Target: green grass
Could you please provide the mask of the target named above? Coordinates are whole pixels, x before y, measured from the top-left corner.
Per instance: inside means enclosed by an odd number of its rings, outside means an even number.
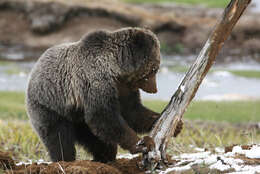
[[[10,64],[13,64],[10,62],[9,61],[2,61],[0,60],[0,66],[4,66],[4,65],[10,65]],[[0,58],[1,59],[1,58]]]
[[[169,55],[173,53],[176,54],[181,54],[183,53],[185,48],[183,44],[181,43],[176,43],[175,45],[169,46],[168,44],[161,42],[161,50],[160,48],[161,52],[162,52],[166,54],[170,54]]]
[[[201,101],[197,101],[191,103],[183,117],[186,121],[184,125],[184,128],[181,133],[176,139],[172,139],[168,149],[169,154],[175,154],[187,152],[193,152],[193,148],[194,147],[199,147],[213,149],[216,147],[224,147],[236,144],[244,145],[245,144],[254,144],[260,143],[260,133],[259,129],[257,130],[250,126],[249,122],[251,123],[255,123],[260,121],[260,101],[246,101],[224,102]],[[157,112],[161,112],[164,109],[168,102],[160,101],[145,101],[144,104],[146,106]]]
[[[170,71],[180,73],[186,73],[189,69],[189,67],[182,65],[176,65],[168,67]]]
[[[26,119],[27,117],[27,115],[25,109],[25,94],[21,92],[5,92],[1,91],[0,94],[0,119]]]
[[[186,115],[185,113],[185,118],[192,119],[192,120],[199,119],[204,120],[221,121],[225,121],[233,123],[250,122],[260,121],[260,110],[259,105],[260,107],[260,101],[246,101],[224,102],[213,102],[202,101],[198,102],[193,102],[188,109]]]
[[[260,143],[260,132],[252,128],[249,128],[242,125],[247,125],[247,122],[260,121],[260,111],[259,107],[260,101],[250,101],[246,102],[192,102],[184,117],[187,121],[184,124],[184,128],[179,136],[171,141],[167,152],[172,155],[181,153],[194,151],[194,147],[201,147],[211,149],[228,146],[234,144],[245,144]],[[9,151],[13,153],[15,158],[24,161],[28,159],[36,160],[39,159],[49,160],[46,150],[33,130],[27,118],[24,103],[24,93],[14,92],[0,92],[0,151]],[[160,113],[167,103],[168,102],[156,101],[145,101],[144,104],[150,108]],[[77,159],[91,159],[91,156],[81,147],[77,145]],[[127,153],[129,152],[119,149],[119,153]]]
[[[238,76],[249,78],[260,78],[260,71],[256,70],[232,70],[228,71],[235,75]]]
[[[12,68],[14,69],[7,69],[5,72],[6,74],[11,75],[17,75],[22,71],[17,68]]]
[[[260,101],[241,101],[223,102],[201,101],[196,101],[191,103],[187,111],[184,116],[185,119],[196,120],[224,121],[232,123],[251,122],[260,121]],[[21,92],[0,92],[0,119],[19,119],[26,120],[27,116],[25,108],[25,94]],[[150,108],[151,108],[157,112],[161,112],[165,106],[166,106],[167,102],[161,101],[145,101],[144,104]]]
[[[209,7],[224,7],[231,1],[229,0],[124,0],[122,1],[133,3],[157,3],[170,2],[183,4],[187,4],[196,5],[201,4],[205,5]]]
[[[176,138],[172,138],[169,145],[168,150],[168,154],[172,155],[176,154],[194,152],[194,147],[198,147],[210,149],[212,150],[216,147],[222,147],[229,146],[235,144],[239,144],[243,145],[248,144],[255,144],[260,143],[260,132],[253,129],[249,129],[245,127],[241,126],[237,126],[227,123],[202,122],[192,121],[188,121],[184,123],[184,127],[180,135]],[[19,120],[13,121],[0,121],[0,151],[7,151],[12,153],[15,158],[19,161],[26,161],[30,159],[34,161],[36,160],[43,159],[46,161],[50,160],[43,145],[40,141],[36,134],[31,127],[29,121],[23,121]],[[77,145],[77,159],[91,159],[91,156],[81,147]],[[128,152],[120,148],[119,151],[120,154]]]
[[[260,143],[260,131],[253,128],[249,128],[249,127],[242,124],[238,125],[234,124],[219,122],[220,123],[205,121],[201,122],[195,121],[188,121],[184,123],[184,128],[178,137],[172,140],[168,149],[169,154],[177,154],[182,153],[193,152],[195,147],[199,147],[203,148],[212,149],[211,150],[217,147],[225,147],[236,144],[244,145],[249,144],[256,144]]]
[[[252,122],[259,121],[260,121],[260,101],[240,101],[224,102],[202,101],[195,101],[197,102],[192,102],[188,108],[184,116],[185,119],[194,120],[204,120],[217,121],[219,122],[224,121],[232,123]],[[161,112],[165,106],[166,106],[167,102],[159,101],[147,101],[143,103],[148,107],[151,108],[157,112]]]
[[[23,70],[13,62],[10,62],[0,61],[0,66],[4,67],[3,68],[8,65],[8,68],[5,68],[4,71],[6,74],[11,75],[17,75],[21,73],[21,72],[25,73],[30,73],[26,71],[27,72],[23,72],[25,71]]]
[[[17,120],[15,121],[12,120],[8,121],[0,121],[0,141],[1,145],[0,150],[3,151],[8,151],[14,153],[15,157],[16,158],[23,161],[27,161],[29,159],[39,159],[41,158],[46,159],[48,158],[45,150],[42,144],[37,136],[34,132],[31,126],[28,121],[21,121]]]
[[[0,151],[6,151],[10,152],[14,155],[15,159],[17,159],[20,161],[36,160],[43,159],[47,161],[51,161],[50,160],[43,145],[40,141],[37,135],[33,130],[29,122],[30,121],[16,120],[0,120]],[[77,145],[77,159],[90,159],[90,155],[81,147]]]
[[[233,75],[247,78],[260,78],[260,70],[234,70],[218,69],[214,69],[214,68],[210,70],[210,73],[220,71],[226,71],[232,73]],[[176,65],[168,67],[170,71],[175,72],[182,73],[186,73],[189,69],[189,67],[184,65]]]

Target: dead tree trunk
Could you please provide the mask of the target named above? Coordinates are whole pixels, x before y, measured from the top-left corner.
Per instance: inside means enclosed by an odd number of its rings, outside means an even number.
[[[217,55],[219,51],[230,34],[234,26],[237,22],[244,11],[249,4],[251,0],[232,0],[226,8],[221,19],[217,24],[199,55],[186,74],[184,78],[168,104],[162,113],[161,118],[157,122],[150,135],[154,140],[155,144],[155,149],[147,154],[143,154],[143,163],[146,168],[153,169],[161,162],[165,162],[166,158],[166,150],[169,140],[173,135],[177,125],[179,121],[182,117],[186,109],[191,101],[195,95],[203,79],[206,75],[210,68],[214,62]]]

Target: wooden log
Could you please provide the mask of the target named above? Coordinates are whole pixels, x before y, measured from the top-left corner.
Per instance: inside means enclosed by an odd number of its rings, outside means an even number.
[[[156,123],[155,126],[149,135],[154,139],[155,145],[155,149],[149,153],[143,154],[143,162],[144,167],[152,170],[161,163],[165,163],[167,159],[166,156],[166,151],[168,143],[170,139],[173,135],[176,129],[177,124],[181,119],[189,104],[194,97],[203,79],[206,75],[210,68],[214,62],[219,51],[230,34],[233,28],[249,4],[251,0],[231,0],[231,1],[224,11],[222,17],[217,24],[214,29],[210,36],[194,63],[192,64],[178,88],[172,97],[169,103],[164,110],[160,118]]]

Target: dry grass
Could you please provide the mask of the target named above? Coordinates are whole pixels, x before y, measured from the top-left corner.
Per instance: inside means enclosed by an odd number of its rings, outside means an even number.
[[[186,152],[194,152],[194,147],[198,147],[210,149],[214,149],[216,147],[223,147],[228,146],[234,144],[249,144],[260,143],[260,131],[253,128],[249,128],[246,126],[236,125],[228,123],[202,122],[194,121],[195,122],[187,121],[184,128],[181,133],[177,138],[173,138],[169,146],[168,151],[170,155]],[[0,121],[0,151],[9,151],[13,153],[16,159],[24,161],[31,160],[36,160],[43,159],[48,161],[49,159],[45,149],[35,133],[31,127],[29,122],[20,120],[12,121]],[[77,150],[77,159],[91,159],[91,156],[80,147],[78,145]],[[119,153],[128,153],[120,148]]]
[[[181,133],[177,138],[173,138],[168,149],[170,154],[176,154],[184,152],[192,152],[194,147],[198,147],[214,149],[216,147],[223,147],[235,144],[245,144],[260,143],[260,131],[251,126],[248,122],[248,120],[258,122],[260,121],[259,112],[260,114],[259,101],[254,101],[250,102],[193,102],[184,117],[186,119],[184,127]],[[27,118],[24,103],[24,93],[0,92],[0,150],[5,151],[10,151],[15,154],[16,159],[24,161],[29,159],[34,160],[43,159],[49,161],[48,156],[45,149],[37,136],[33,130]],[[160,113],[167,102],[157,101],[149,101],[144,104]],[[77,159],[89,159],[92,157],[80,147],[77,147]],[[126,153],[128,152],[121,149],[120,148],[119,153]],[[199,119],[203,121],[198,121]]]

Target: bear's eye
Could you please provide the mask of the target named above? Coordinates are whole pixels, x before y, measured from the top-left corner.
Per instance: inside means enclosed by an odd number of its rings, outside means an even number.
[[[157,67],[153,67],[152,70],[153,71],[150,73],[155,74],[158,72],[159,68]]]

